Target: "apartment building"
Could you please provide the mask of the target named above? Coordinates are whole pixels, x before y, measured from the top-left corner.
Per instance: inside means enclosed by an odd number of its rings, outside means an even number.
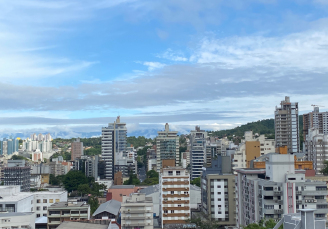
[[[59,202],[51,205],[48,209],[48,222],[47,229],[54,229],[58,227],[63,221],[68,221],[73,220],[80,221],[89,220],[90,218],[90,206],[84,202]]]
[[[201,179],[201,209],[204,214],[209,217],[213,220],[218,221],[219,224],[223,226],[233,226],[236,224],[235,213],[236,209],[235,198],[235,176],[233,173],[232,175],[230,157],[228,156],[223,156],[219,155],[217,159],[212,161],[211,167],[203,167]]]
[[[168,166],[163,168],[160,174],[160,182],[159,180],[160,188],[160,212],[161,224],[164,229],[166,225],[177,224],[185,224],[187,219],[191,218],[190,213],[190,175],[186,170],[181,167],[172,167]]]
[[[75,158],[75,160],[73,162],[73,169],[76,170],[82,171],[87,177],[94,177],[96,180],[98,176],[98,168],[99,156],[97,155],[92,156],[82,155],[82,156]]]
[[[264,136],[266,135],[255,136],[252,131],[246,131],[244,135],[244,138],[235,151],[233,155],[233,169],[244,168],[249,168],[250,166],[250,161],[259,157],[275,151],[275,140],[273,139],[268,139]]]
[[[299,153],[299,127],[298,106],[298,102],[290,102],[290,99],[287,95],[284,100],[280,102],[280,107],[276,107],[274,115],[275,115],[275,132],[276,148],[282,146],[287,146],[289,154]]]
[[[319,111],[319,107],[314,105],[314,110],[311,112],[307,114],[303,114],[303,135],[304,141],[306,141],[306,137],[308,134],[310,129],[315,128],[319,130],[319,134],[323,134],[328,135],[328,112],[321,112]]]
[[[116,160],[119,159],[119,154],[123,152],[126,152],[127,148],[127,142],[126,144],[127,136],[127,132],[126,123],[121,123],[120,121],[120,117],[119,115],[114,123],[110,123],[109,122],[108,127],[103,127],[102,130],[102,158],[105,162],[106,163],[105,172],[105,179],[114,179],[114,167],[116,164]]]
[[[326,221],[328,212],[327,203],[327,186],[325,182],[305,180],[305,170],[295,170],[294,160],[294,156],[289,154],[269,154],[266,163],[266,169],[255,169],[251,168],[237,169],[236,186],[236,200],[237,222],[237,227],[244,226],[258,221],[265,218],[269,219],[271,218],[278,221],[282,218],[284,214],[296,213],[299,209],[315,209],[314,213],[316,218]]]
[[[191,178],[192,180],[201,176],[202,168],[204,164],[205,162],[206,164],[206,144],[207,132],[203,130],[200,130],[200,126],[196,126],[195,129],[190,131],[190,158]]]
[[[178,131],[170,131],[169,129],[169,125],[167,122],[165,125],[165,130],[163,131],[158,131],[158,135],[156,138],[156,156],[157,164],[156,166],[157,172],[160,172],[162,167],[162,160],[172,159],[175,160],[176,166],[180,165],[179,164],[179,142]]]
[[[83,142],[81,142],[79,138],[77,139],[73,142],[71,144],[71,160],[73,161],[77,158],[82,156],[83,154]]]
[[[21,187],[21,191],[25,191],[26,192],[30,191],[30,172],[31,168],[28,166],[26,166],[26,164],[25,160],[8,160],[8,166],[4,168],[4,185],[8,186],[11,185],[18,185]]]
[[[316,174],[321,174],[321,170],[326,167],[325,166],[324,161],[328,160],[328,134],[320,133],[320,130],[317,128],[311,128],[310,130],[309,128],[304,145],[304,151],[308,160],[313,162],[313,168],[316,172]]]
[[[0,225],[2,229],[21,229],[26,228],[31,229],[35,229],[35,213],[31,212],[23,212],[25,213],[18,212],[20,213],[14,212],[10,212],[12,213],[0,213]]]
[[[146,197],[144,193],[133,193],[129,196],[123,196],[123,200],[121,206],[121,229],[141,228],[146,229],[153,229],[153,202],[151,197]]]

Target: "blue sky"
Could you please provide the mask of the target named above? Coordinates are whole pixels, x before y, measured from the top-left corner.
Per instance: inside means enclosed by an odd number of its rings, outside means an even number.
[[[204,129],[213,130],[231,128],[244,123],[272,117],[274,109],[286,95],[299,102],[301,114],[310,111],[312,104],[327,105],[328,63],[328,0],[292,0],[288,1],[268,0],[197,0],[120,0],[77,0],[53,1],[31,0],[0,1],[1,14],[0,19],[0,133],[3,137],[17,132],[24,134],[32,132],[55,132],[64,137],[78,136],[90,132],[99,132],[101,127],[114,120],[120,114],[122,121],[128,122],[129,134],[148,134],[163,128],[164,123],[169,122],[172,129],[185,133],[198,124]]]

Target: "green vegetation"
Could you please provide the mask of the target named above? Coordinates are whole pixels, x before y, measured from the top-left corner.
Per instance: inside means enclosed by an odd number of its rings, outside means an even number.
[[[131,137],[127,137],[127,145],[130,146],[132,144],[134,148],[137,148],[141,146],[142,147],[146,145],[146,144],[150,142],[152,143],[154,141],[150,138],[146,138],[143,136],[136,137],[134,136],[129,136]]]
[[[246,229],[271,229],[275,227],[276,223],[273,219],[266,220],[264,219],[265,220],[260,220],[259,223],[254,223],[250,224],[245,227],[242,228]],[[283,226],[280,226],[279,229],[283,229]]]
[[[191,181],[191,184],[195,185],[199,187],[200,187],[200,177],[196,178]]]
[[[324,162],[325,167],[320,171],[323,175],[328,175],[328,162],[326,159]]]
[[[21,156],[17,155],[13,155],[11,158],[11,160],[30,160],[28,158]]]
[[[138,158],[137,157],[138,164],[138,168],[140,168],[144,166],[145,166],[146,169],[147,167],[147,149],[151,148],[150,146],[147,146],[143,147],[144,148],[138,150],[137,152]]]
[[[101,148],[101,137],[96,137],[98,138],[80,138],[80,141],[83,142],[83,146],[86,147],[96,147],[100,146]],[[74,141],[76,140],[75,138]]]
[[[89,155],[91,156],[96,155],[100,155],[101,153],[101,145],[97,146],[96,146],[92,148],[90,148],[84,151],[84,155]]]
[[[55,158],[59,158],[57,157],[62,156],[63,158],[63,160],[69,160],[67,161],[71,160],[71,153],[69,152],[63,152],[61,153],[56,153],[51,156],[51,159]]]
[[[197,219],[190,219],[186,221],[189,223],[191,223],[196,224],[197,228],[204,229],[220,229],[225,227],[221,225],[216,221],[207,219],[195,218]]]
[[[123,185],[140,185],[140,181],[137,176],[136,174],[130,174],[130,176],[128,180],[124,181]]]
[[[151,170],[146,173],[147,177],[141,184],[142,185],[154,185],[159,184],[159,173],[154,170]]]
[[[74,170],[70,170],[65,176],[63,180],[62,181],[65,188],[68,192],[71,192],[77,190],[79,185],[82,184],[88,184],[88,180],[84,173],[83,173],[80,171]]]

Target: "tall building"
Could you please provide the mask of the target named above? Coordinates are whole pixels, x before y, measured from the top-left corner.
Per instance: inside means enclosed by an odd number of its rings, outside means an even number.
[[[298,106],[298,102],[290,102],[290,97],[286,96],[284,101],[281,100],[280,107],[276,107],[275,112],[275,132],[276,148],[283,146],[287,146],[289,154],[299,153],[299,127]]]
[[[90,156],[84,155],[80,156],[82,157],[77,157],[73,162],[73,169],[76,170],[82,171],[87,177],[94,177],[96,181],[98,177],[98,171],[99,155]]]
[[[324,134],[328,135],[328,112],[319,112],[319,107],[314,105],[314,110],[311,112],[307,114],[303,114],[303,137],[305,142],[306,138],[306,137],[309,132],[309,129],[315,128],[319,130],[319,134]]]
[[[4,167],[4,185],[8,186],[13,185],[18,185],[21,187],[21,191],[27,192],[30,191],[30,172],[31,168],[30,167],[25,165],[25,160],[8,160],[8,167]]]
[[[80,141],[80,139],[76,139],[75,141],[71,143],[71,160],[75,161],[74,160],[78,157],[81,157],[83,154],[83,142]]]
[[[133,193],[129,196],[124,196],[121,205],[121,228],[124,229],[138,228],[149,229],[153,229],[153,202],[152,197],[148,197],[143,193]]]
[[[191,171],[191,179],[194,179],[200,177],[202,172],[202,168],[204,164],[205,162],[206,164],[206,144],[207,132],[203,130],[202,129],[201,131],[199,126],[195,126],[195,130],[190,131],[190,159],[191,165],[190,163]]]
[[[316,172],[318,174],[322,173],[320,171],[325,168],[325,166],[324,161],[328,160],[328,134],[320,133],[320,130],[317,128],[313,128],[309,129],[304,142],[304,151],[306,155],[308,160],[313,162],[313,168]]]
[[[236,200],[237,222],[237,227],[244,226],[258,221],[262,219],[273,219],[277,221],[281,219],[284,214],[296,213],[299,209],[315,209],[314,213],[316,218],[326,221],[328,212],[327,203],[327,186],[325,182],[306,180],[305,175],[306,170],[295,170],[294,155],[286,154],[268,154],[265,164],[265,169],[250,169],[252,168],[237,169],[236,186]]]
[[[4,138],[3,141],[0,141],[0,155],[9,155],[13,154],[13,153],[18,151],[19,146],[19,142],[18,139],[10,137],[9,139]]]
[[[160,186],[160,210],[161,224],[164,229],[166,225],[175,224],[185,224],[187,220],[191,217],[190,202],[190,178],[189,174],[186,170],[181,167],[172,167],[163,165],[163,168],[160,174],[160,178],[159,182]]]
[[[235,194],[235,176],[232,172],[231,167],[231,161],[229,156],[223,156],[219,155],[217,159],[212,161],[211,167],[203,167],[202,175],[201,180],[201,198],[202,202],[201,207],[203,213],[211,219],[217,221],[221,225],[229,226],[233,226],[236,224],[235,213],[236,209]]]
[[[108,123],[108,127],[103,127],[102,130],[102,158],[105,162],[106,163],[105,174],[105,178],[108,179],[114,179],[114,168],[116,164],[117,159],[119,159],[121,154],[126,151],[127,147],[127,132],[126,123],[121,123],[120,120],[120,116],[118,116],[115,123]]]
[[[157,163],[156,168],[157,166],[157,172],[160,172],[162,167],[162,160],[172,159],[175,160],[176,166],[180,165],[179,164],[179,142],[178,131],[170,131],[169,129],[169,125],[170,124],[166,123],[164,131],[158,131],[158,135],[156,138],[156,152],[157,156],[156,157]]]

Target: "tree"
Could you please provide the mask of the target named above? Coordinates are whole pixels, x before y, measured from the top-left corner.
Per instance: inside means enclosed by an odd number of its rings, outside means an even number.
[[[123,185],[138,185],[140,184],[140,180],[138,179],[136,174],[130,174],[129,179],[124,182]]]
[[[77,189],[78,192],[81,193],[82,196],[86,194],[90,194],[91,192],[91,190],[88,184],[80,184]]]
[[[200,177],[196,178],[191,181],[191,184],[195,185],[199,187],[200,187]]]
[[[90,205],[90,215],[92,215],[96,210],[99,206],[98,198],[95,196],[90,196],[88,200],[88,204]]]
[[[328,175],[328,161],[326,160],[323,162],[325,166],[320,172],[324,175]]]
[[[276,223],[273,219],[267,219],[269,220],[263,219],[261,219],[258,223],[254,223],[250,224],[245,227],[242,228],[247,229],[271,229],[275,227]],[[284,226],[280,226],[279,229],[282,229],[283,227]]]
[[[83,173],[80,171],[74,170],[70,170],[65,176],[63,180],[63,182],[65,189],[69,192],[71,192],[77,190],[79,185],[84,184],[88,184],[88,180],[84,173]]]
[[[59,181],[58,177],[56,177],[52,174],[50,174],[49,180],[49,184],[54,185],[60,185],[60,179]]]
[[[224,228],[224,226],[220,225],[217,221],[206,219],[197,218],[195,219],[191,219],[187,220],[188,223],[192,223],[196,224],[197,227],[201,229],[215,229]]]
[[[29,160],[25,157],[17,155],[13,155],[11,158],[11,160]]]

